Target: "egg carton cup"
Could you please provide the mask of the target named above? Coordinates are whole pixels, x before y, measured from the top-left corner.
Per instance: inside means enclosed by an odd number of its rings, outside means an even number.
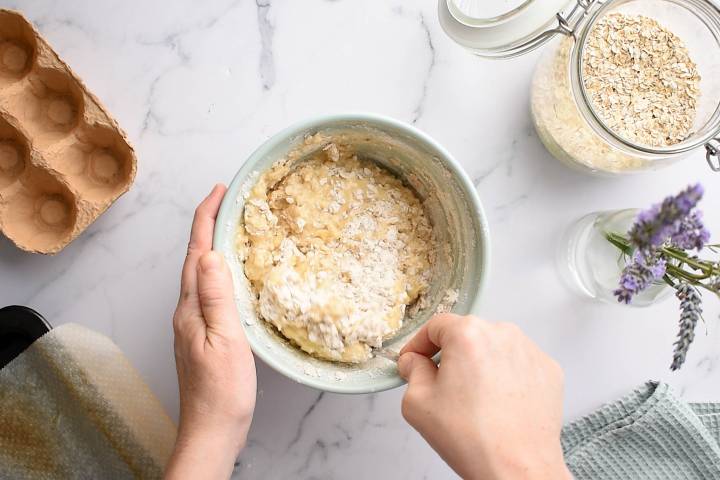
[[[29,252],[51,254],[59,252],[80,234],[121,195],[126,192],[134,181],[137,165],[136,156],[124,133],[98,100],[21,14],[0,8],[0,231],[20,248]]]

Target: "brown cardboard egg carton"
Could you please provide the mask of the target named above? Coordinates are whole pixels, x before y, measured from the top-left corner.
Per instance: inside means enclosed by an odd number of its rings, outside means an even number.
[[[127,191],[134,180],[136,171],[136,157],[123,132],[100,103],[24,17],[15,12],[0,9],[0,231],[22,249],[31,252],[50,254],[60,251],[83,231],[121,195]]]

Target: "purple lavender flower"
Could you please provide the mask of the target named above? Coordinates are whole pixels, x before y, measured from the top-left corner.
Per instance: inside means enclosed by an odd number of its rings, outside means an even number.
[[[704,190],[700,183],[687,188],[676,196],[669,196],[660,204],[640,213],[635,223],[628,234],[631,243],[635,250],[632,260],[623,271],[620,281],[620,288],[613,292],[620,302],[629,303],[636,294],[645,289],[665,274],[667,263],[660,249],[669,241],[673,246],[683,250],[702,249],[709,239],[710,233],[705,229],[700,211],[693,211],[703,196]]]
[[[613,292],[620,302],[629,304],[634,296],[647,288],[654,282],[664,276],[666,271],[666,262],[664,258],[656,254],[650,257],[640,252],[636,252],[632,260],[624,269],[620,279],[619,288]]]
[[[720,263],[701,259],[689,252],[693,250],[701,251],[706,247],[716,253],[720,253],[720,246],[708,245],[710,234],[703,224],[701,211],[695,210],[704,193],[701,185],[697,184],[687,188],[678,195],[668,197],[662,202],[639,214],[627,237],[612,233],[607,234],[607,239],[625,253],[632,252],[632,257],[622,272],[618,289],[613,292],[619,302],[630,303],[635,295],[647,288],[655,281],[663,277],[668,283],[676,288],[676,296],[680,301],[681,314],[678,337],[675,343],[671,370],[677,370],[684,364],[689,347],[694,340],[696,324],[702,317],[702,301],[698,288],[704,288],[720,295]]]
[[[697,249],[698,251],[702,250],[710,238],[710,233],[704,226],[702,219],[702,212],[698,211],[694,211],[689,215],[681,220],[676,231],[672,235],[670,239],[672,245],[680,249],[687,250]]]
[[[702,301],[700,295],[694,287],[684,281],[676,287],[676,296],[680,301],[681,317],[679,323],[678,339],[674,344],[675,347],[672,364],[670,368],[674,371],[679,369],[684,363],[689,348],[694,339],[696,326],[699,320],[702,316]]]
[[[667,197],[661,204],[655,205],[648,210],[641,212],[629,233],[629,238],[636,248],[645,252],[661,246],[673,235],[677,232],[682,222],[696,206],[703,196],[704,191],[700,183],[689,187],[678,195]]]

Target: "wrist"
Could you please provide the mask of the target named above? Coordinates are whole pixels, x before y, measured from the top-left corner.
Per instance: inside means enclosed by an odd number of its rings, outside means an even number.
[[[246,443],[246,434],[239,435],[231,429],[198,430],[180,426],[174,450],[166,471],[166,479],[172,479],[180,472],[179,478],[229,478],[232,473],[236,460]]]
[[[242,428],[242,425],[226,425],[218,426],[185,424],[181,421],[178,430],[178,434],[176,444],[184,448],[221,449],[230,456],[236,457],[245,446],[247,441],[247,428]]]
[[[491,466],[492,478],[505,480],[510,479],[553,480],[572,480],[573,478],[564,461],[562,451],[556,454],[548,457],[534,457],[520,454],[510,457],[502,458],[499,454],[496,458],[499,460]]]
[[[191,441],[195,442],[200,441],[204,443],[216,443],[221,444],[227,448],[232,448],[237,454],[244,447],[252,420],[252,410],[249,414],[235,415],[229,415],[207,409],[195,409],[185,408],[181,405],[180,417],[178,431],[178,441]]]

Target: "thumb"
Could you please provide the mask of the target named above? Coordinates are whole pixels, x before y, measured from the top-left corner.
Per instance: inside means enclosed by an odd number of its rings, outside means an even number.
[[[429,385],[433,383],[437,374],[438,369],[434,362],[430,358],[414,352],[408,352],[401,355],[398,360],[398,369],[400,374],[411,386],[416,385]]]
[[[222,255],[214,251],[209,251],[199,259],[197,271],[198,296],[201,309],[208,329],[223,332],[231,331],[239,326],[238,313],[234,301],[234,293],[231,273]]]

